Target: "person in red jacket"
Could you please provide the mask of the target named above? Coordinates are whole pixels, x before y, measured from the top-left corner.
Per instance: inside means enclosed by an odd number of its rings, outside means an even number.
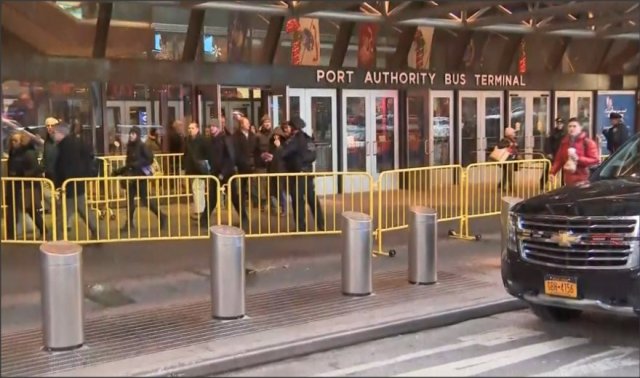
[[[597,145],[587,134],[582,128],[577,118],[571,118],[568,123],[568,132],[566,137],[562,141],[555,157],[553,166],[550,173],[553,177],[562,169],[565,182],[568,186],[587,180],[589,176],[589,168],[600,163],[599,150]]]

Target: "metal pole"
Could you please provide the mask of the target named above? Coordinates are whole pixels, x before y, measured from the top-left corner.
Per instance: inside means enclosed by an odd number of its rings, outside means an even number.
[[[245,314],[245,278],[244,271],[245,249],[245,234],[243,230],[230,226],[222,225],[210,227],[211,247],[211,284],[212,318],[225,320],[242,318]]]
[[[433,209],[420,206],[413,206],[410,208],[409,223],[409,254],[408,277],[409,282],[413,284],[431,284],[437,282],[437,212]]]
[[[342,292],[344,295],[357,296],[366,296],[372,294],[372,263],[371,259],[372,251],[372,221],[370,216],[366,214],[357,212],[344,212],[342,215],[342,240],[343,244],[342,257]]]
[[[508,236],[509,214],[512,208],[518,203],[523,200],[520,198],[507,196],[502,198],[501,211],[501,246],[503,251],[506,251],[507,245]]]
[[[40,245],[41,267],[41,297],[43,328],[43,338],[45,350],[56,351],[77,349],[84,344],[84,330],[82,260],[82,246],[65,241],[56,241]]]

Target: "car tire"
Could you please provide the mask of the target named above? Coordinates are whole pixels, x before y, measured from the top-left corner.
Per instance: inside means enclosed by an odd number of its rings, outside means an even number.
[[[545,321],[565,322],[573,320],[578,318],[582,315],[582,310],[570,309],[558,307],[541,305],[533,304],[529,304],[531,308],[533,313],[539,318]]]

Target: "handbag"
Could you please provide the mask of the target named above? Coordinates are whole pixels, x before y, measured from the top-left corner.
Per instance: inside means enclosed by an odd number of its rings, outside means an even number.
[[[510,155],[509,150],[508,148],[499,148],[496,146],[489,156],[491,160],[499,162],[503,162],[507,160],[508,159]]]

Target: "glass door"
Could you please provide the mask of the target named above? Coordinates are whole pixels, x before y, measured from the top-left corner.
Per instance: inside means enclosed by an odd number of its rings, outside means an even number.
[[[459,94],[459,116],[461,129],[459,134],[460,142],[460,148],[459,159],[464,167],[473,163],[479,163],[488,161],[488,156],[500,140],[503,126],[502,107],[502,103],[503,97],[501,92],[497,91],[461,91]]]
[[[585,131],[592,135],[593,130],[592,103],[592,93],[587,91],[582,91],[566,92],[560,91],[555,93],[555,111],[556,117],[561,117],[565,120],[565,124],[571,117],[577,117]]]
[[[448,165],[453,164],[453,130],[452,126],[453,120],[453,91],[430,91],[430,115],[429,124],[432,126],[430,131],[427,154],[429,155],[429,165]]]
[[[398,146],[395,139],[397,132],[397,91],[344,90],[343,97],[344,147],[343,151],[344,171],[349,172],[369,172],[376,181],[382,171],[396,169],[398,160]],[[349,183],[345,184],[345,191],[361,191],[371,189],[362,187],[364,184],[362,179],[358,178]]]
[[[175,120],[179,120],[184,118],[184,113],[183,109],[184,107],[182,101],[176,100],[169,100],[168,103],[168,118],[164,124],[171,126]],[[154,124],[160,128],[164,127],[163,122],[160,122],[160,101],[154,101]],[[205,121],[208,125],[211,117],[205,117]],[[208,115],[210,114],[208,111],[204,114]],[[214,102],[206,102],[211,104]]]
[[[509,126],[515,129],[517,134],[518,146],[520,153],[524,153],[526,159],[537,158],[541,158],[544,154],[544,145],[549,129],[550,122],[549,101],[549,92],[542,92],[525,91],[521,92],[509,92],[509,104],[510,122]]]
[[[314,172],[332,172],[337,171],[337,149],[333,147],[337,145],[337,106],[336,91],[332,89],[292,89],[288,90],[290,114],[299,116],[306,122],[306,127],[303,131],[314,138],[317,148],[317,156],[313,166]],[[337,192],[337,178],[333,176],[315,178],[316,193],[321,194],[333,194]]]
[[[407,159],[409,168],[416,168],[430,165],[428,150],[429,152],[428,141],[429,130],[428,113],[428,101],[429,95],[427,91],[409,91],[407,98]]]

